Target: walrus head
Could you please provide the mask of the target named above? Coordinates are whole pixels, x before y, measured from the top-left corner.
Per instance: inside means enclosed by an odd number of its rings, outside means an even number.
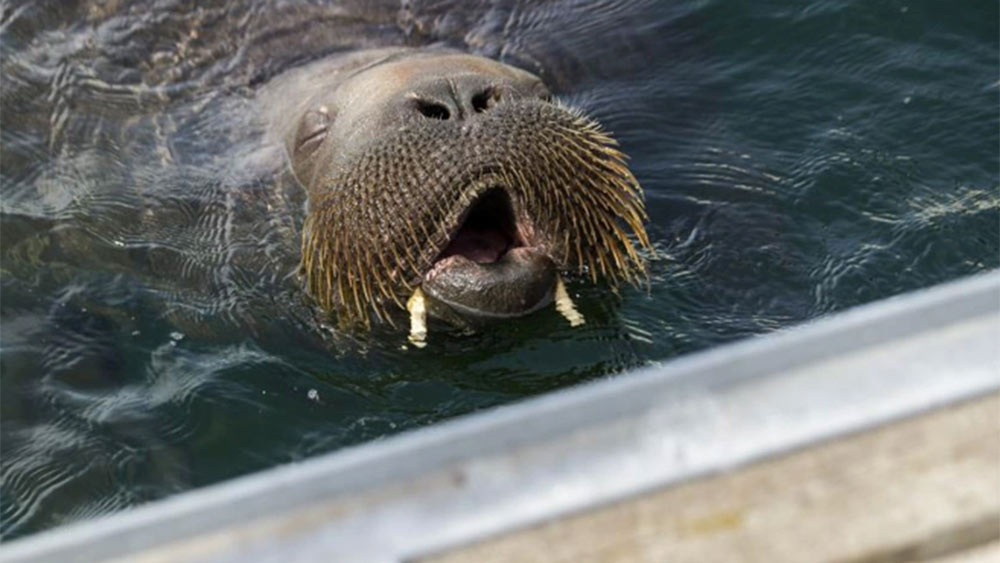
[[[535,75],[485,58],[453,52],[409,51],[389,55],[352,71],[334,87],[313,99],[287,142],[294,172],[309,194],[300,269],[308,289],[321,307],[345,321],[367,323],[374,317],[392,322],[388,311],[403,304],[418,289],[453,312],[480,317],[511,317],[526,314],[550,302],[561,270],[583,272],[593,279],[636,282],[645,276],[645,264],[630,236],[643,246],[649,244],[643,225],[646,218],[640,189],[615,141],[582,113],[554,101],[545,85]]]

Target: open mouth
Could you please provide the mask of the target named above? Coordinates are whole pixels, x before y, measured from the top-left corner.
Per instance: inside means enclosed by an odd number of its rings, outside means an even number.
[[[423,279],[422,286],[429,296],[459,312],[467,315],[491,317],[513,317],[527,314],[550,303],[557,276],[554,263],[539,245],[530,244],[525,234],[532,230],[519,223],[509,193],[501,188],[492,188],[478,198],[464,214],[464,218]]]
[[[469,210],[460,227],[435,262],[439,262],[452,256],[462,256],[478,264],[489,264],[496,263],[511,249],[525,246],[519,235],[509,195],[502,189],[496,188],[489,191],[477,200]]]

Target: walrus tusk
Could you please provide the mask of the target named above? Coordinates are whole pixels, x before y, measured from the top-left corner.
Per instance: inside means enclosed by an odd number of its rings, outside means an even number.
[[[427,312],[426,308],[425,297],[421,289],[418,287],[407,301],[406,307],[410,315],[410,326],[409,341],[415,346],[422,349],[426,344],[427,331],[426,320]]]
[[[561,277],[559,277],[556,284],[554,301],[557,311],[563,315],[569,322],[571,327],[575,327],[585,324],[585,320],[582,314],[576,308],[568,293]]]

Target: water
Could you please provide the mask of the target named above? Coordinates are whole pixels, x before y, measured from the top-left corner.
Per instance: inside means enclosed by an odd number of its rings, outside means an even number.
[[[480,9],[465,2],[391,2],[381,11],[365,1],[326,6],[264,2],[131,3],[2,2],[2,152],[0,416],[1,537],[7,539],[304,458],[794,324],[852,306],[1000,266],[1000,193],[998,189],[998,6],[996,2],[879,1],[499,2]],[[402,350],[406,335],[384,327],[366,335],[340,335],[317,325],[291,273],[295,266],[300,200],[286,178],[247,117],[256,88],[283,69],[339,50],[381,44],[420,44],[447,43],[542,72],[561,98],[588,111],[619,137],[646,192],[655,246],[650,289],[627,289],[618,294],[574,280],[569,286],[589,323],[574,330],[552,310],[468,336],[433,327],[427,350]]]

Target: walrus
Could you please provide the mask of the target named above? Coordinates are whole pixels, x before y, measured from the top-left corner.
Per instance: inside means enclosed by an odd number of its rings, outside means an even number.
[[[408,308],[418,318],[426,310],[441,318],[485,319],[519,317],[549,305],[558,294],[567,301],[561,274],[582,274],[593,281],[638,283],[647,273],[641,249],[649,247],[642,192],[615,140],[592,119],[555,99],[538,75],[497,61],[451,49],[398,47],[366,50],[330,57],[287,72],[270,83],[260,97],[269,121],[268,129],[284,146],[293,175],[306,190],[308,201],[301,241],[300,276],[319,309],[347,324],[393,323],[394,312]],[[573,323],[583,319],[565,301],[559,307]]]

